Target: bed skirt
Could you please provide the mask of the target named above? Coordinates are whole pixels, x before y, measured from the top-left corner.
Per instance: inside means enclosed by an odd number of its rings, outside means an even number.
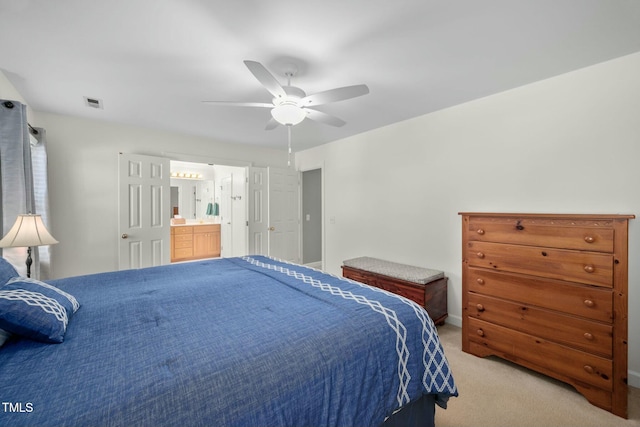
[[[424,395],[422,398],[409,404],[401,410],[397,412],[387,419],[380,427],[435,427],[435,407],[436,395]]]

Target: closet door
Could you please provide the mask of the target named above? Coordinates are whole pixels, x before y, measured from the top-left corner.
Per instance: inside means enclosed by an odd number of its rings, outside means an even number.
[[[300,253],[300,193],[300,173],[290,169],[269,168],[269,254],[276,258],[297,263],[301,262]]]
[[[248,254],[263,255],[269,255],[268,246],[268,168],[250,167],[247,168],[248,184],[248,196],[249,200],[248,207]]]
[[[233,243],[234,239],[233,232],[233,223],[235,219],[232,213],[232,199],[233,175],[221,179],[220,192],[220,199],[221,239],[221,257],[229,257],[233,256]]]
[[[300,262],[300,173],[290,169],[250,167],[248,171],[249,217],[249,254],[267,255],[276,258],[298,263]]]

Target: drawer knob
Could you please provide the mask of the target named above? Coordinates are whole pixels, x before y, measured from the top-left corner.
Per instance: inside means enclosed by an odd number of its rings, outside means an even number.
[[[596,304],[591,300],[587,299],[585,301],[584,299],[584,304],[588,307],[592,307]]]
[[[477,278],[476,281],[478,284],[483,285],[485,283],[484,279],[480,278]]]
[[[585,364],[584,369],[587,373],[592,374],[594,373],[594,369],[590,365],[586,365]]]
[[[592,334],[588,332],[587,332],[585,333],[584,334],[584,338],[591,341],[594,338]]]
[[[483,305],[481,304],[477,304],[476,307],[479,312],[483,312],[485,309]]]
[[[593,265],[585,265],[584,267],[584,271],[586,271],[588,273],[592,273],[596,270],[595,269]]]
[[[478,252],[477,255],[478,258],[483,258],[485,257],[484,253],[480,252]]]
[[[484,331],[482,329],[478,329],[477,331],[477,335],[483,337],[484,335]]]
[[[584,238],[585,242],[589,243],[593,243],[595,240],[596,239],[592,236],[585,236]]]
[[[478,229],[477,232],[477,234],[482,235],[486,234],[484,233],[486,232],[482,229]]]

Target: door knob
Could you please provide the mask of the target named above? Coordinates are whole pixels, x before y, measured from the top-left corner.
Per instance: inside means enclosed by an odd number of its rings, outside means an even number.
[[[275,231],[275,227],[273,226],[272,226],[267,229],[270,231]]]
[[[122,240],[123,239],[127,239],[128,238],[128,234],[124,233],[121,235]]]

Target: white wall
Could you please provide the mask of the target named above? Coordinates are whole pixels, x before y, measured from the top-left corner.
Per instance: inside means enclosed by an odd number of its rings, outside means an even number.
[[[343,260],[364,255],[444,270],[449,278],[449,322],[461,324],[461,211],[640,214],[640,53],[584,69],[304,151],[296,154],[296,166],[301,170],[324,163],[326,269],[338,275]],[[630,384],[640,386],[640,220],[631,220],[629,251],[629,354]]]
[[[1,68],[0,71],[0,99],[16,101],[26,104],[22,96],[9,81]],[[27,113],[30,118],[32,113],[28,106]]]

